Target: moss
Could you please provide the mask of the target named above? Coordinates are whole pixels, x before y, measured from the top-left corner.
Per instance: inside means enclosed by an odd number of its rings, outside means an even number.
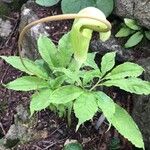
[[[10,11],[10,10],[7,4],[5,4],[2,2],[0,2],[0,17],[2,17],[4,15],[8,15]]]

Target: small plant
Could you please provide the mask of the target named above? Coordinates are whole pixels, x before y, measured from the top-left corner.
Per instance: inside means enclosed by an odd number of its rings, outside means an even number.
[[[124,20],[124,24],[122,24],[122,26],[120,30],[119,30],[115,36],[118,37],[125,37],[130,36],[130,37],[127,42],[126,42],[124,46],[126,47],[124,48],[130,48],[137,45],[137,44],[141,42],[144,37],[146,37],[149,41],[150,39],[150,31],[145,30],[140,26],[138,25],[136,21],[131,19],[125,18]]]
[[[108,16],[110,15],[113,10],[114,4],[114,0],[62,0],[61,3],[61,8],[64,14],[65,13],[78,13],[81,9],[91,6],[95,7],[99,9],[104,12],[105,15]],[[52,6],[58,3],[61,0],[36,0],[36,3],[40,5],[45,6],[47,7]]]
[[[126,138],[133,143],[136,147],[145,149],[141,133],[139,129],[127,111],[117,104],[108,96],[102,91],[97,91],[97,87],[106,86],[108,87],[115,86],[131,93],[148,95],[150,92],[150,84],[148,81],[144,81],[137,77],[143,73],[144,69],[138,65],[130,62],[126,62],[115,67],[115,59],[116,53],[114,52],[108,53],[103,56],[100,66],[100,69],[94,61],[95,53],[88,53],[89,45],[93,30],[106,33],[109,29],[109,25],[104,14],[99,10],[92,7],[83,9],[79,12],[79,16],[75,20],[70,32],[65,35],[60,39],[57,48],[51,40],[46,37],[41,35],[38,41],[38,50],[42,58],[35,61],[34,62],[24,57],[22,61],[19,56],[0,56],[3,59],[14,67],[28,74],[28,75],[19,78],[4,85],[6,88],[18,91],[28,91],[33,90],[35,91],[31,98],[30,107],[31,115],[36,112],[47,108],[55,112],[58,112],[59,116],[68,118],[68,124],[71,124],[71,115],[72,111],[78,119],[78,124],[75,131],[77,131],[82,124],[88,120],[92,119],[97,112],[102,112],[109,122]],[[104,21],[98,21],[98,19],[78,18],[84,14],[95,16]]]

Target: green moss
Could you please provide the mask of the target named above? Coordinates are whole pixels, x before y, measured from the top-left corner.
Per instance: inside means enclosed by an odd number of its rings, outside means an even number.
[[[7,4],[5,4],[2,2],[0,2],[0,17],[2,17],[4,15],[9,15],[7,14],[11,11],[10,10]]]

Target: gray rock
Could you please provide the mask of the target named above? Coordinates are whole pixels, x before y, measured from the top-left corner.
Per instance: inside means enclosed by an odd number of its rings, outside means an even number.
[[[10,21],[8,20],[2,20],[2,18],[0,18],[0,37],[5,38],[7,38],[11,32],[12,30],[12,26]]]
[[[23,41],[22,54],[24,56],[26,56],[31,59],[34,59],[38,57],[37,52],[37,40],[40,34],[47,36],[48,36],[48,34],[45,29],[43,24],[40,24],[33,26],[26,34]],[[21,16],[20,29],[19,28],[20,32],[21,32],[24,27],[28,24],[34,21],[39,19],[38,17],[32,9],[32,4],[35,2],[29,1],[27,3],[22,6]]]
[[[119,16],[124,18],[126,17],[131,18],[136,20],[143,26],[149,29],[150,29],[150,1],[148,0],[115,0],[115,6],[114,13]]]
[[[143,135],[145,143],[146,148],[149,150],[150,148],[150,95],[148,96],[144,96],[134,95],[133,98],[134,106],[132,115],[134,119],[138,125]],[[145,80],[150,81],[150,56],[149,58],[138,61],[138,62],[145,70],[144,74],[144,78]]]

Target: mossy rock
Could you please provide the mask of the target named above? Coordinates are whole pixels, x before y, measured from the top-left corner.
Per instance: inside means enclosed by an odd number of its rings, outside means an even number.
[[[10,10],[7,4],[6,4],[2,2],[0,2],[0,17],[2,17],[4,15],[8,15],[10,11]]]

